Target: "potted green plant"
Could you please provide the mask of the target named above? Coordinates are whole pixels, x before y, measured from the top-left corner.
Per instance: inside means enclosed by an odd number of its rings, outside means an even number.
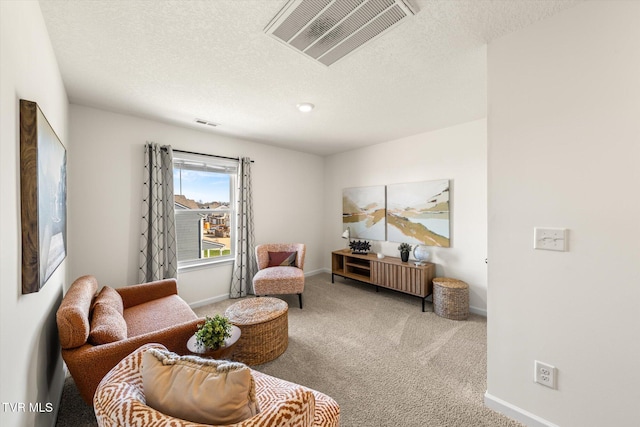
[[[198,329],[195,334],[197,344],[209,350],[216,350],[223,346],[225,339],[231,337],[231,329],[232,325],[229,319],[220,315],[216,315],[213,317],[206,316],[204,323],[198,326]]]
[[[398,248],[400,252],[402,262],[407,262],[409,258],[409,255],[411,250],[411,246],[407,243],[401,243]]]

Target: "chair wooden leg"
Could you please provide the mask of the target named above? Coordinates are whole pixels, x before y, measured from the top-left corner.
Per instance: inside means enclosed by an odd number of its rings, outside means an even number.
[[[302,298],[302,294],[300,293],[298,294],[299,298],[299,301],[300,309],[304,308],[303,307]]]

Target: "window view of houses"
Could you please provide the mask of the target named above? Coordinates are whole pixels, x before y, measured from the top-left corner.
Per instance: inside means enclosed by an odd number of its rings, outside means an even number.
[[[178,261],[188,261],[223,256],[231,254],[231,216],[233,212],[230,202],[230,178],[228,174],[189,170],[182,169],[174,171],[174,199],[176,230],[178,246]]]
[[[231,250],[230,225],[230,211],[228,202],[221,202],[199,203],[182,195],[175,195],[176,231],[178,242],[178,260],[183,261],[225,255],[229,255]]]

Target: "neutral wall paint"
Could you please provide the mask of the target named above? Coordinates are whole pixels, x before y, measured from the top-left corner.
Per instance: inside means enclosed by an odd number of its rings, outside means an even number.
[[[252,164],[256,243],[277,242],[302,242],[308,244],[305,262],[305,274],[322,268],[323,254],[322,219],[323,159],[317,156],[227,137],[209,132],[184,128],[144,119],[72,104],[70,108],[70,133],[75,149],[69,165],[73,178],[69,185],[69,191],[75,202],[70,204],[70,219],[74,224],[74,231],[70,233],[69,244],[75,256],[70,266],[72,277],[88,274],[96,275],[99,283],[116,287],[138,283],[138,259],[141,218],[142,176],[144,145],[148,140],[177,149],[233,157],[248,156],[256,162]],[[210,267],[180,271],[178,279],[181,296],[192,305],[228,297],[232,269],[230,262]]]
[[[490,43],[488,50],[489,136],[489,232],[488,405],[518,416],[530,425],[557,425],[565,427],[640,426],[640,367],[640,348],[638,312],[640,289],[640,2],[609,1],[584,3],[528,28]],[[539,226],[569,228],[569,252],[533,250],[533,228]],[[557,391],[533,382],[534,359],[557,366]]]
[[[431,248],[432,262],[436,263],[436,275],[458,278],[468,283],[470,287],[470,305],[475,313],[486,314],[487,267],[485,262],[487,246],[486,120],[483,119],[451,127],[327,157],[325,163],[325,207],[326,235],[325,264],[329,269],[331,264],[330,251],[346,247],[346,241],[342,239],[342,192],[343,188],[380,185],[441,179],[449,179],[451,186],[451,248]],[[398,256],[398,242],[372,242],[373,250],[391,256]]]
[[[54,313],[61,299],[71,256],[62,263],[39,292],[26,295],[21,295],[21,256],[19,120],[19,98],[37,102],[69,153],[71,149],[67,135],[68,101],[38,2],[1,2],[0,3],[0,97],[2,127],[0,125],[0,186],[2,197],[0,205],[0,281],[0,334],[2,342],[0,350],[0,402],[0,425],[5,426],[50,426],[54,424],[64,379],[64,373]],[[29,404],[41,404],[43,412],[30,410]],[[25,404],[24,410],[12,410],[9,404]],[[47,412],[47,403],[53,408],[55,412]]]

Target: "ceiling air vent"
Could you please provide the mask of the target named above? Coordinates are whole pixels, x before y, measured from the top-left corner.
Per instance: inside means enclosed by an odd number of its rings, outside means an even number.
[[[289,0],[265,29],[266,33],[307,56],[325,65],[329,66],[392,28],[408,17],[416,14],[418,9],[409,2],[412,0]]]
[[[196,118],[195,121],[195,122],[199,124],[206,125],[210,126],[215,127],[219,126],[219,124],[214,122],[212,122],[205,120]]]

